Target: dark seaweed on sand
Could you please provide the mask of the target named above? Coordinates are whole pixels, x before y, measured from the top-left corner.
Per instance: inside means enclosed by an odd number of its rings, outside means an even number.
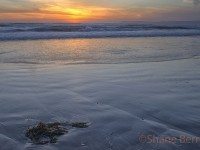
[[[63,135],[68,132],[67,129],[61,126],[60,123],[51,123],[47,124],[40,122],[38,125],[32,128],[29,128],[26,132],[26,136],[31,139],[32,142],[36,144],[42,144],[53,143],[57,142],[57,137],[61,135]]]
[[[88,123],[83,122],[65,123],[61,123],[57,122],[53,123],[45,123],[39,122],[35,127],[29,128],[27,129],[26,133],[26,137],[27,137],[35,144],[40,144],[55,143],[57,142],[57,138],[62,135],[66,134],[68,131],[69,130],[65,127],[68,126],[69,126],[77,128],[87,128],[89,126]]]

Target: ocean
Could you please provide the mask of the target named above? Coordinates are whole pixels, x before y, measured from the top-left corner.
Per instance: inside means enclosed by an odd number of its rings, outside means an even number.
[[[45,24],[17,23],[13,24],[9,23],[0,24],[0,63],[32,63],[34,64],[47,63],[82,64],[125,63],[148,62],[157,61],[163,61],[189,58],[197,56],[200,54],[199,48],[200,46],[199,38],[200,34],[200,24],[194,23],[192,24],[187,22],[185,23],[173,23],[163,24],[159,23],[149,24],[136,24],[126,23],[114,24],[109,23],[105,24]]]
[[[83,24],[79,24],[47,23],[2,23],[0,25],[0,40],[12,40],[43,39],[50,39],[71,38],[90,38],[121,37],[155,37],[162,36],[160,37],[171,36],[195,36],[200,35],[200,22],[165,22],[163,23],[115,23]]]

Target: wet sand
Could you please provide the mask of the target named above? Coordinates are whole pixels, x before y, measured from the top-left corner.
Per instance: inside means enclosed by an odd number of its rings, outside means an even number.
[[[178,149],[183,150],[196,149],[200,148],[200,141],[192,144],[180,141],[180,136],[193,137],[200,137],[200,100],[200,62],[198,57],[194,58],[170,61],[121,64],[85,64],[81,65],[31,64],[19,64],[4,63],[0,64],[0,150],[19,150],[23,149],[28,150],[32,149],[43,150],[63,150],[67,149],[74,150],[131,150],[136,149],[147,150],[154,149],[171,150]],[[92,123],[88,128],[70,130],[70,132],[58,138],[57,144],[39,145],[33,145],[25,136],[25,132],[28,127],[36,124],[40,121],[46,122],[65,121],[81,121]],[[177,137],[176,141],[172,143],[165,141],[160,143],[149,139],[145,139],[147,135],[159,138],[164,137]]]

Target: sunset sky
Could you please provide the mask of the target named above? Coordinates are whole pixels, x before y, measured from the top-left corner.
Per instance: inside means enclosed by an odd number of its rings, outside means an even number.
[[[0,0],[0,22],[72,22],[76,23],[81,22],[105,22],[128,21],[179,21],[196,20],[200,20],[200,0]]]

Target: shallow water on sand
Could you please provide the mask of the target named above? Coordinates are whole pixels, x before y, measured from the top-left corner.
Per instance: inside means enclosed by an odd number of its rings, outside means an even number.
[[[27,41],[1,42],[0,67],[0,150],[19,150],[23,149],[28,150],[36,149],[47,150],[63,150],[67,149],[74,150],[129,150],[138,149],[147,150],[151,149],[166,150],[187,150],[200,148],[200,142],[187,143],[186,141],[180,141],[180,136],[190,137],[200,137],[200,119],[199,115],[200,111],[200,69],[199,48],[196,37],[181,38],[163,39],[158,38],[132,39],[96,39],[62,40]],[[77,121],[90,122],[91,124],[88,128],[82,129],[74,129],[65,135],[58,138],[57,144],[39,145],[33,145],[25,136],[25,132],[28,127],[34,125],[40,121],[47,122],[62,121]],[[156,142],[140,141],[141,135],[148,136],[148,135],[160,138],[165,137],[174,137],[178,140],[171,144],[168,140],[160,143]],[[142,63],[125,63],[126,57],[125,53],[130,54],[131,58],[136,58],[137,61],[128,58],[129,62],[144,62]],[[75,58],[79,58],[83,62],[97,63],[95,64],[79,64]],[[119,64],[96,64],[106,62]],[[184,44],[177,45],[177,41]],[[75,64],[68,65],[68,61]],[[165,50],[161,49],[163,46]]]
[[[42,40],[12,41],[0,41],[0,63],[24,63],[41,64],[52,63],[75,64],[86,64],[109,63],[126,63],[143,62],[162,61],[189,58],[200,55],[200,49],[199,35],[194,37],[156,37],[152,38],[148,37],[138,38],[113,38],[91,39],[77,39],[55,40]]]

